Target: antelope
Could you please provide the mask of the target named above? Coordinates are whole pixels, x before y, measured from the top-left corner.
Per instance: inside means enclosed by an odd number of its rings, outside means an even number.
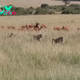
[[[42,39],[42,34],[38,34],[40,35],[33,35],[33,37],[35,40],[40,41],[41,37]]]
[[[52,29],[57,30],[58,30],[58,31],[62,29],[60,27],[56,27]]]
[[[68,28],[63,26],[61,29],[64,30],[69,31],[69,29]]]
[[[59,37],[55,39],[52,39],[52,45],[54,40],[54,43],[62,43],[63,41],[63,37]]]

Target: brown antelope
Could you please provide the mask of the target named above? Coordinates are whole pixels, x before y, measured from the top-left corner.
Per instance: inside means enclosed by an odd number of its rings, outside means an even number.
[[[26,28],[26,26],[21,26],[21,28]]]
[[[13,26],[10,28],[15,29],[15,27]]]
[[[4,28],[4,26],[1,27]]]
[[[62,29],[60,27],[56,27],[52,29],[60,31]]]
[[[9,26],[6,28],[11,29],[11,27]]]
[[[64,27],[64,26],[60,29],[67,31],[69,31],[68,27]]]
[[[34,26],[32,22],[31,25],[27,25],[29,29],[30,28],[33,28]]]
[[[41,27],[46,28],[48,27],[44,24],[42,24]]]

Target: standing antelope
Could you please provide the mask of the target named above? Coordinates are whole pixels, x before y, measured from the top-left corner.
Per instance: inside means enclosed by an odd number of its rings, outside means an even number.
[[[54,43],[62,43],[63,41],[63,37],[59,37],[55,39],[52,39],[52,45],[54,40]]]
[[[66,31],[70,31],[69,30],[68,28],[63,26],[61,29]]]
[[[40,41],[41,37],[42,39],[42,34],[38,34],[40,35],[33,35],[33,37],[35,40]]]

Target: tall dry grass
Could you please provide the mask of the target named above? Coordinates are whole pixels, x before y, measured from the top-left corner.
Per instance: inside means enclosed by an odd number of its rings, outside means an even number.
[[[5,29],[0,29],[0,80],[80,80],[80,42],[80,31],[77,31],[77,26],[78,28],[80,23],[80,19],[79,15],[48,15],[42,16],[44,15],[40,15],[36,16],[20,16],[8,17],[10,16],[4,17],[0,17],[0,26],[5,26],[5,27]],[[7,30],[7,28],[6,27],[9,26],[13,25],[17,27],[19,27],[22,25],[33,23],[37,22],[35,21],[38,21],[47,25],[48,27],[47,29],[43,29],[39,32],[34,32],[36,31],[30,32],[26,31],[24,32],[15,30]],[[63,36],[64,39],[63,44],[53,44],[52,46],[51,42],[52,38],[56,38],[60,36]],[[53,28],[58,26],[61,27],[62,27],[62,25],[69,27],[70,31],[69,32],[63,31],[54,31]],[[36,42],[33,38],[33,34],[39,34],[39,33],[43,34],[43,37],[40,42]],[[9,38],[9,34],[12,32],[17,35],[15,36],[14,36],[11,38]]]

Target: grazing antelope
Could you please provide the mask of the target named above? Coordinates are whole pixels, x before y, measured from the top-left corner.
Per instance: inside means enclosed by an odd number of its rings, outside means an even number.
[[[29,28],[33,28],[33,25],[28,25]]]
[[[54,43],[62,43],[63,41],[63,37],[59,37],[55,39],[52,39],[52,45],[54,40]]]
[[[27,29],[23,28],[20,30],[24,31]]]
[[[39,29],[39,31],[43,28],[42,25]]]
[[[57,30],[58,30],[58,31],[62,29],[60,27],[56,27],[52,29]]]
[[[68,28],[63,26],[61,29],[66,31],[70,31],[69,30]]]
[[[43,24],[40,26],[46,28],[48,27],[44,24]]]
[[[6,28],[11,29],[10,25],[9,27]]]
[[[33,37],[35,40],[40,41],[41,37],[42,39],[42,34],[38,34],[40,35],[33,35]]]
[[[14,25],[13,27],[10,28],[15,29]]]
[[[1,27],[4,28],[4,26]]]
[[[31,25],[28,25],[28,28],[33,28],[34,26],[32,22]]]
[[[21,28],[26,28],[26,26],[21,26]]]
[[[36,28],[33,29],[36,31],[40,31],[43,27],[38,28],[40,27]]]
[[[34,28],[35,31],[39,31],[39,28]]]
[[[26,25],[26,29],[31,31],[34,30],[34,26],[31,22],[31,25]]]

